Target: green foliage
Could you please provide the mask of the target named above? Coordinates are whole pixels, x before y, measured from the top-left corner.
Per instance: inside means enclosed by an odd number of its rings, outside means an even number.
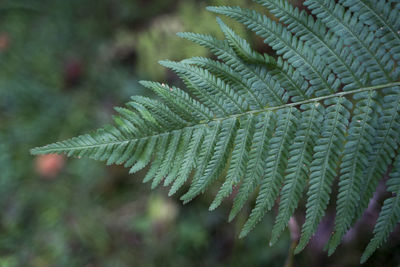
[[[141,77],[146,77],[157,80],[162,80],[166,78],[167,70],[156,63],[161,59],[168,58],[172,60],[177,60],[183,57],[188,57],[194,54],[201,56],[208,56],[210,52],[205,48],[200,48],[194,44],[184,43],[176,37],[176,32],[186,31],[203,32],[208,32],[219,38],[223,38],[223,34],[215,26],[213,14],[205,10],[206,5],[227,4],[233,5],[240,4],[244,4],[248,7],[255,7],[255,4],[250,1],[236,0],[207,0],[205,1],[179,1],[174,9],[174,12],[157,17],[151,21],[148,29],[142,30],[137,32],[127,29],[119,35],[122,43],[126,39],[126,45],[132,45],[138,52],[136,70]],[[240,34],[246,34],[246,30],[243,25],[237,24],[233,26],[235,31]],[[248,38],[252,37],[247,34]]]
[[[399,9],[390,1],[357,0],[341,1],[343,5],[332,0],[307,0],[304,4],[315,17],[292,6],[284,0],[257,0],[281,21],[277,22],[255,11],[238,7],[208,7],[210,11],[230,17],[245,25],[262,38],[274,51],[275,55],[263,55],[252,49],[248,43],[218,18],[225,40],[220,40],[208,35],[183,32],[178,35],[209,49],[219,61],[199,57],[184,60],[180,62],[162,61],[162,65],[174,71],[186,86],[186,90],[160,83],[142,81],[142,85],[152,90],[160,98],[133,97],[126,108],[116,108],[115,126],[107,126],[93,133],[31,150],[33,154],[65,153],[69,156],[80,157],[84,156],[112,164],[123,164],[133,172],[139,171],[147,165],[152,165],[144,181],[152,183],[152,189],[164,181],[164,185],[172,185],[170,195],[176,193],[191,176],[190,189],[180,198],[186,203],[205,191],[220,178],[225,179],[209,209],[215,209],[238,186],[229,220],[234,218],[258,187],[258,193],[254,207],[239,236],[244,237],[273,206],[279,196],[279,210],[273,230],[271,243],[275,243],[307,190],[306,217],[296,252],[300,252],[312,237],[328,206],[334,181],[339,177],[334,231],[327,245],[330,255],[334,252],[345,234],[361,216],[378,184],[395,157],[398,157],[386,186],[395,195],[385,201],[374,231],[374,235],[361,261],[366,260],[387,237],[399,220],[399,157],[397,149],[400,139],[400,85],[399,78],[400,38],[397,32],[400,24]]]

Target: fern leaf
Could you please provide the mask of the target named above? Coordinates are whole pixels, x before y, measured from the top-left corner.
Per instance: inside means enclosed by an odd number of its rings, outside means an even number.
[[[272,56],[258,53],[243,39],[221,20],[217,20],[226,40],[218,40],[208,34],[180,33],[178,35],[207,48],[217,56],[216,60],[197,57],[176,62],[163,60],[161,64],[175,71],[186,86],[185,90],[161,83],[146,81],[140,83],[155,93],[159,99],[136,96],[124,107],[115,108],[114,126],[107,126],[95,132],[32,150],[32,154],[65,153],[69,156],[86,157],[112,164],[123,164],[132,174],[150,165],[143,182],[152,182],[152,189],[162,183],[170,187],[169,195],[175,194],[191,178],[188,189],[181,198],[186,203],[205,191],[220,178],[224,178],[209,210],[215,209],[238,187],[228,219],[232,221],[257,189],[255,205],[239,236],[244,237],[272,207],[280,195],[279,207],[272,233],[271,244],[275,243],[295,211],[308,184],[305,220],[295,254],[305,248],[325,213],[331,197],[331,189],[335,179],[339,176],[339,185],[334,232],[328,244],[331,255],[349,228],[360,218],[384,173],[395,158],[394,168],[387,185],[393,196],[385,201],[374,230],[374,235],[363,256],[363,262],[382,244],[399,220],[400,166],[399,146],[400,142],[400,45],[398,31],[400,6],[397,1],[377,0],[306,0],[305,5],[313,15],[294,7],[286,0],[254,0],[264,6],[279,19],[279,23],[257,12],[237,7],[208,7],[210,11],[230,17],[244,24],[262,38],[276,53]]]
[[[153,137],[152,137],[145,147],[143,147],[143,153],[137,157],[137,162],[130,168],[129,173],[131,174],[137,172],[141,170],[148,165],[150,161],[155,148],[155,146],[157,142],[157,138]]]
[[[340,169],[340,173],[339,190],[337,204],[337,213],[335,221],[334,233],[329,242],[329,254],[332,254],[351,225],[352,219],[355,213],[355,210],[359,201],[360,192],[362,181],[363,171],[368,167],[368,156],[372,150],[372,144],[375,133],[374,125],[376,117],[376,92],[371,91],[354,95],[354,99],[358,100],[355,108],[354,115],[350,124],[347,137]]]
[[[280,83],[283,88],[287,88],[288,94],[291,98],[291,100],[296,102],[308,99],[307,93],[307,89],[309,86],[308,81],[306,81],[304,76],[302,75],[290,65],[285,61],[283,61],[282,57],[278,57],[277,64],[275,69],[271,70],[274,78]]]
[[[324,124],[322,128],[322,138],[318,139],[314,148],[314,153],[310,168],[310,174],[309,189],[307,193],[308,198],[306,206],[306,218],[302,228],[302,233],[298,245],[295,250],[295,253],[299,253],[307,244],[309,240],[315,232],[320,221],[325,213],[326,208],[330,198],[331,186],[336,175],[336,168],[345,137],[346,130],[350,114],[351,104],[346,98],[340,98],[334,100],[330,99],[325,101],[326,109],[324,119]]]
[[[291,76],[290,69],[287,64],[284,64],[281,57],[278,58],[278,61],[268,58],[264,56],[264,64],[272,64],[268,67],[271,69],[271,73],[273,73],[272,79],[276,79],[277,81],[282,82],[281,86],[278,85],[270,87],[274,90],[272,98],[273,97],[277,99],[282,99],[282,103],[286,103],[288,101],[288,97],[291,96],[294,101],[304,100],[308,98],[307,93],[305,89],[309,87],[307,83],[306,87],[299,76],[299,81],[295,81]],[[240,37],[231,29],[218,18],[218,22],[228,41],[237,54],[241,57],[246,61],[252,61],[260,63],[263,56],[251,49],[249,44],[245,40]],[[287,90],[283,90],[284,86],[288,86]],[[296,74],[298,72],[292,71]]]
[[[214,117],[214,113],[208,108],[206,106],[190,97],[187,93],[176,87],[172,87],[167,85],[154,82],[146,81],[140,81],[141,85],[150,89],[156,94],[163,99],[169,108],[177,113],[182,115],[186,120],[191,121],[195,123],[205,119],[205,120],[210,119]]]
[[[398,147],[396,140],[399,140],[400,114],[400,96],[396,93],[400,88],[389,88],[384,90],[385,95],[382,106],[382,113],[378,119],[377,133],[375,137],[372,152],[368,159],[368,166],[363,174],[364,180],[360,195],[360,200],[357,208],[355,217],[353,222],[359,219],[368,206],[370,200],[377,187],[379,180],[386,172],[392,158],[394,158]]]
[[[171,135],[171,139],[168,146],[167,150],[163,158],[163,160],[158,170],[156,175],[153,180],[151,187],[153,189],[158,186],[160,182],[164,179],[171,169],[174,161],[176,152],[178,148],[179,143],[181,139],[182,131],[173,131]]]
[[[302,105],[301,108],[303,110],[301,119],[299,123],[299,128],[293,142],[290,146],[288,152],[288,165],[286,171],[284,184],[281,193],[279,209],[273,229],[270,244],[272,245],[277,241],[280,234],[286,227],[288,222],[299,202],[306,184],[308,177],[308,167],[312,160],[312,150],[319,135],[323,116],[323,111],[322,106],[318,103],[312,103],[310,104]]]
[[[168,186],[176,179],[183,160],[185,151],[191,139],[193,132],[193,128],[189,128],[183,132],[183,137],[182,137],[176,152],[176,154],[171,170],[167,175],[164,181],[164,186]]]
[[[236,135],[234,142],[235,145],[233,149],[229,169],[228,168],[226,179],[215,198],[211,205],[209,209],[212,210],[216,209],[221,203],[224,198],[228,196],[232,193],[233,186],[235,186],[240,182],[241,178],[245,175],[246,165],[248,161],[248,156],[250,149],[251,143],[251,139],[253,135],[254,118],[253,114],[248,117],[243,119],[240,124],[240,127]]]
[[[374,38],[374,33],[360,21],[356,19],[350,10],[346,10],[342,5],[338,4],[333,0],[307,0],[304,3],[309,9],[329,27],[331,31],[341,37],[345,45],[353,46],[352,51],[358,57],[359,61],[365,63],[372,84],[383,83],[389,81],[396,80],[395,73],[390,74],[394,66],[394,62],[388,54],[378,38]]]
[[[270,84],[271,80],[270,76],[266,74],[266,70],[263,68],[247,65],[241,60],[230,46],[227,41],[221,41],[216,39],[211,36],[199,34],[187,33],[179,33],[178,36],[192,41],[198,44],[208,48],[220,59],[224,61],[230,67],[241,75],[242,79],[245,79],[252,84],[252,98],[259,99],[261,107],[267,106],[274,106],[284,104],[284,101],[275,93],[273,89],[276,84],[272,80],[272,84]]]
[[[400,37],[397,30],[400,28],[400,11],[395,8],[391,8],[391,5],[385,0],[378,0],[374,1],[368,0],[357,1],[353,0],[341,0],[340,2],[356,14],[361,21],[368,25],[371,29],[376,31],[381,41],[389,51],[392,57],[399,63],[400,57]]]
[[[240,37],[219,18],[216,19],[227,40],[229,44],[238,56],[242,60],[247,63],[254,64],[270,64],[275,65],[275,59],[267,55],[262,55],[252,49],[247,41]]]
[[[335,38],[332,32],[327,32],[325,24],[319,19],[315,20],[312,16],[308,15],[304,10],[300,11],[294,7],[286,0],[258,0],[255,1],[268,8],[268,10],[282,21],[290,31],[302,40],[320,55],[322,60],[324,60],[329,68],[337,75],[345,85],[344,90],[357,88],[365,86],[365,74],[364,69],[360,62],[350,53],[350,48],[341,44],[342,40],[339,38]]]
[[[387,183],[387,190],[393,193],[392,197],[385,200],[377,221],[374,230],[374,236],[368,245],[363,254],[361,258],[361,263],[364,263],[379,246],[385,241],[389,234],[393,231],[395,226],[400,220],[400,156],[398,155],[394,164],[394,168]]]
[[[232,221],[237,214],[241,209],[248,199],[255,188],[259,183],[263,175],[263,169],[267,154],[266,152],[267,150],[269,140],[272,135],[272,129],[274,128],[275,120],[275,114],[268,112],[263,115],[257,116],[257,122],[255,126],[255,133],[253,137],[249,154],[249,158],[244,178],[240,185],[238,193],[234,200],[233,206],[231,211],[229,215],[229,221]]]
[[[238,95],[236,92],[232,91],[230,87],[221,80],[208,72],[207,70],[177,62],[167,61],[161,61],[160,64],[175,71],[179,74],[182,74],[189,81],[199,90],[196,91],[201,91],[203,96],[207,95],[207,99],[210,99],[216,96],[216,98],[222,100],[218,102],[214,101],[214,102],[219,108],[223,113],[221,114],[225,115],[235,113],[239,113],[247,110],[247,104],[244,100],[242,96]]]
[[[215,61],[208,58],[200,57],[196,57],[180,61],[183,63],[198,66],[206,69],[217,77],[221,79],[230,85],[233,89],[246,98],[249,104],[250,109],[258,109],[263,107],[259,100],[257,100],[252,89],[252,83],[246,79],[242,79],[241,75],[225,64],[218,61]]]
[[[244,24],[261,37],[265,39],[264,42],[268,44],[280,55],[296,68],[310,81],[312,81],[312,85],[309,89],[307,95],[312,95],[315,91],[318,95],[325,95],[337,91],[340,82],[332,76],[330,71],[326,69],[321,58],[312,51],[309,47],[292,35],[280,24],[276,23],[267,17],[256,12],[238,7],[225,7],[207,7],[210,11],[230,17]],[[329,75],[332,77],[328,79]]]
[[[158,150],[155,154],[155,156],[150,168],[146,174],[146,175],[143,180],[143,183],[146,183],[152,180],[155,176],[163,161],[164,155],[166,151],[168,143],[169,135],[165,135],[167,134],[161,136],[158,140],[157,147],[158,145]]]
[[[270,210],[273,206],[276,198],[278,195],[283,178],[284,171],[286,167],[288,154],[288,148],[291,140],[296,129],[299,114],[297,109],[291,107],[287,109],[282,109],[277,112],[277,123],[274,135],[271,139],[268,146],[268,154],[265,163],[263,179],[261,182],[260,191],[257,198],[255,207],[253,209],[248,220],[245,224],[240,235],[240,238],[246,236],[262,218],[266,212]]]
[[[192,170],[195,165],[193,159],[197,156],[202,141],[204,137],[205,128],[201,127],[196,129],[195,129],[187,149],[185,152],[182,164],[181,165],[176,179],[171,187],[169,192],[169,196],[175,194],[179,189],[187,180]]]
[[[231,148],[231,143],[236,127],[236,118],[232,118],[221,122],[221,125],[216,126],[216,131],[214,132],[219,132],[218,135],[213,135],[209,142],[215,142],[215,146],[211,145],[208,147],[206,147],[204,155],[205,160],[203,160],[204,164],[198,169],[191,185],[188,192],[180,198],[186,203],[191,200],[206,189],[211,183],[217,179],[224,167]],[[214,146],[214,151],[209,151],[213,148]]]

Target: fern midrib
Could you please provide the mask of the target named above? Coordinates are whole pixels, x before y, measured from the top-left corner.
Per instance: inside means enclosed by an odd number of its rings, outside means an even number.
[[[368,46],[366,46],[364,42],[360,39],[358,35],[356,35],[352,29],[346,24],[342,23],[333,13],[331,9],[326,7],[326,5],[320,1],[318,1],[324,8],[325,11],[331,14],[331,17],[334,18],[337,23],[341,25],[356,39],[357,39],[358,43],[366,50],[371,57],[372,58],[375,60],[376,64],[387,79],[387,81],[392,81],[391,77],[388,74],[383,67],[380,62],[377,58],[375,54],[375,53],[372,52]]]
[[[225,118],[215,118],[211,120],[223,120],[232,117],[238,117],[245,116],[249,114],[256,114],[268,111],[273,111],[289,107],[298,106],[304,104],[306,104],[316,102],[320,102],[327,99],[338,97],[342,97],[347,95],[352,94],[369,91],[370,90],[378,90],[386,88],[400,85],[400,82],[394,82],[392,83],[362,88],[349,91],[341,92],[325,96],[318,97],[293,103],[286,104],[278,106],[270,107],[262,108],[264,109],[254,110],[248,111],[244,113],[231,115]]]
[[[318,97],[302,101],[282,105],[273,107],[268,107],[261,109],[248,111],[243,113],[230,115],[225,117],[219,118],[214,118],[207,121],[200,121],[199,123],[176,129],[166,132],[158,133],[147,136],[140,137],[115,141],[104,143],[98,143],[93,145],[77,146],[72,147],[68,146],[55,148],[51,148],[45,149],[45,147],[30,150],[33,154],[46,153],[54,153],[67,150],[69,151],[72,150],[87,149],[99,147],[107,145],[119,145],[130,142],[134,140],[139,140],[161,135],[168,134],[173,131],[177,131],[192,127],[198,127],[202,125],[207,125],[213,121],[220,121],[232,118],[238,118],[244,116],[252,115],[256,115],[260,113],[291,107],[298,106],[304,104],[316,102],[320,102],[327,99],[338,97],[342,97],[347,95],[352,94],[363,92],[371,90],[378,90],[390,87],[396,86],[400,86],[400,81],[391,83],[374,86],[343,92],[339,92],[331,95]]]

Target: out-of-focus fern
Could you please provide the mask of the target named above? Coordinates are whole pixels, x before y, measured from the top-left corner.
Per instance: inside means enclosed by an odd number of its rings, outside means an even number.
[[[374,235],[363,256],[363,262],[379,247],[393,229],[400,216],[400,168],[398,151],[400,127],[400,85],[399,78],[400,38],[398,33],[400,22],[399,10],[393,1],[353,0],[308,0],[304,3],[313,16],[292,6],[285,0],[256,0],[279,19],[279,23],[256,11],[235,7],[208,7],[210,11],[230,17],[244,24],[262,38],[275,52],[274,56],[260,54],[218,18],[218,22],[226,39],[220,40],[208,35],[182,32],[178,35],[211,50],[216,55],[217,60],[198,57],[184,60],[180,62],[162,61],[161,64],[177,73],[186,86],[186,90],[160,83],[143,81],[142,85],[154,91],[160,99],[153,99],[135,96],[126,108],[116,108],[115,126],[108,126],[95,132],[32,150],[32,154],[65,153],[71,156],[85,156],[112,164],[123,164],[133,172],[139,171],[147,165],[151,165],[145,180],[155,187],[164,180],[164,185],[171,185],[170,195],[175,194],[192,176],[189,189],[181,198],[185,202],[189,202],[221,177],[225,179],[209,209],[216,209],[235,187],[239,187],[229,219],[233,219],[256,189],[259,188],[255,206],[243,228],[241,236],[245,236],[274,205],[279,197],[279,210],[270,243],[276,242],[301,200],[303,193],[307,189],[306,217],[296,252],[300,252],[307,244],[325,213],[334,181],[338,177],[339,190],[334,231],[328,244],[329,254],[333,253],[350,227],[360,218],[377,186],[391,163],[396,158],[387,186],[394,195],[385,201],[374,231]]]

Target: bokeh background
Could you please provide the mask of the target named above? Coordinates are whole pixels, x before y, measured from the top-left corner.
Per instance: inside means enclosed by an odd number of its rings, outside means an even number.
[[[204,11],[206,5],[236,5],[252,7],[264,12],[261,7],[243,0],[0,0],[0,267],[27,266],[245,266],[358,266],[359,258],[371,234],[385,190],[380,188],[363,219],[346,237],[343,244],[330,259],[321,251],[330,233],[334,216],[332,206],[309,247],[300,255],[292,256],[290,233],[286,231],[277,245],[269,248],[268,243],[276,210],[267,216],[246,239],[238,239],[238,233],[252,204],[232,223],[226,223],[231,202],[229,198],[217,211],[209,212],[208,207],[217,188],[212,189],[186,206],[181,203],[178,196],[169,199],[164,187],[151,191],[149,185],[141,183],[142,173],[128,176],[128,171],[119,166],[108,166],[91,160],[67,158],[56,155],[32,157],[28,149],[81,134],[111,122],[114,106],[123,105],[133,94],[151,94],[139,86],[137,81],[146,79],[178,84],[176,76],[159,66],[157,61],[163,59],[179,60],[190,56],[208,56],[208,51],[179,38],[174,33],[181,31],[189,31],[212,34],[222,38],[213,14]],[[365,266],[394,266],[400,262],[400,236],[398,228],[385,246],[377,252]],[[257,50],[265,52],[269,49],[258,39],[240,25],[227,21],[240,35],[247,38]],[[301,225],[304,208],[303,202],[295,218]],[[292,2],[301,8],[301,0]]]

